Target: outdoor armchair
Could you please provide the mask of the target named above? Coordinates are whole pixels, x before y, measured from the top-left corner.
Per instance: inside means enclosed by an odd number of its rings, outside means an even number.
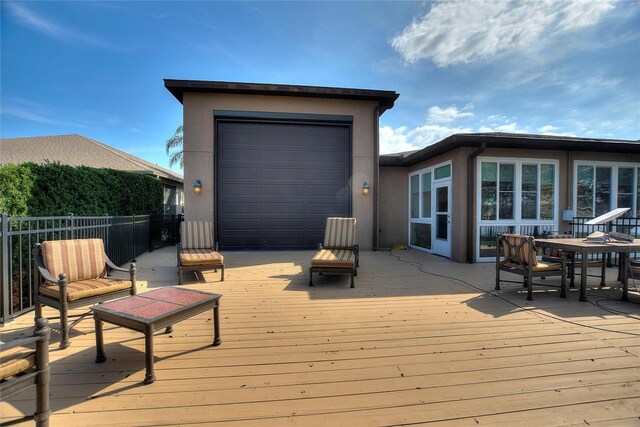
[[[212,223],[203,221],[184,221],[181,225],[180,229],[181,243],[177,245],[177,262],[179,279],[178,284],[182,285],[182,278],[183,270],[197,270],[214,269],[215,272],[219,267],[221,270],[221,281],[224,281],[224,257],[218,251],[218,243],[214,241]]]
[[[45,305],[59,310],[60,315],[61,349],[70,346],[69,330],[88,313],[83,315],[69,326],[68,319],[68,310],[75,308],[136,294],[136,268],[133,262],[128,270],[116,266],[106,255],[102,239],[79,239],[74,240],[47,241],[35,244],[34,251],[36,284],[35,289],[35,319],[42,318],[42,306]],[[108,269],[129,273],[129,280],[108,276]]]
[[[36,322],[36,329],[33,336],[14,340],[0,345],[0,395],[3,400],[32,386],[36,385],[36,396],[35,400],[36,408],[34,416],[28,416],[24,419],[34,419],[38,427],[48,427],[50,414],[49,393],[50,374],[49,359],[49,342],[51,331],[46,318],[39,318]]]
[[[532,236],[509,234],[500,234],[497,236],[496,255],[496,281],[495,290],[500,290],[500,282],[521,283],[500,279],[500,272],[502,271],[523,276],[523,286],[527,288],[527,300],[533,300],[533,277],[561,276],[560,296],[566,299],[566,259],[562,257],[553,257],[543,256],[541,261],[537,260],[535,240]],[[537,283],[537,285],[550,286],[546,284]]]
[[[312,275],[314,272],[319,273],[327,273],[350,274],[351,278],[351,288],[355,287],[354,280],[354,276],[357,276],[357,269],[359,266],[359,246],[355,244],[356,228],[356,218],[347,218],[327,217],[324,239],[324,244],[318,244],[318,251],[311,261],[311,265],[309,269],[309,286],[313,286]]]

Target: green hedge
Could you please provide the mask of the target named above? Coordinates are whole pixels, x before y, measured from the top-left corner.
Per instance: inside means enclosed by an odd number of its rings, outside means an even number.
[[[154,214],[163,212],[163,187],[160,179],[132,172],[84,167],[75,167],[54,163],[41,164],[26,163],[19,165],[8,165],[0,166],[0,211],[11,216],[58,216],[72,213],[79,216],[110,215]]]

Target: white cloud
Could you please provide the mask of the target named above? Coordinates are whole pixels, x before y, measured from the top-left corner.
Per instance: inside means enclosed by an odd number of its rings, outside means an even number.
[[[417,148],[409,143],[406,133],[407,129],[406,127],[402,127],[395,129],[389,126],[384,126],[379,129],[380,150],[382,154],[395,153],[413,150]]]
[[[418,150],[435,143],[453,134],[460,133],[468,133],[473,132],[471,128],[455,128],[430,124],[417,127],[410,131],[407,131],[407,127],[401,127],[394,129],[388,126],[380,127],[380,152],[383,154],[395,153],[407,151]]]
[[[550,133],[551,132],[556,131],[560,128],[550,125],[546,125],[539,128],[538,131],[544,134]]]
[[[89,129],[90,127],[76,122],[72,122],[56,118],[57,113],[53,108],[22,98],[5,98],[2,103],[1,114],[18,118],[38,123],[62,126],[68,126]]]
[[[14,18],[23,25],[36,31],[63,42],[91,46],[116,50],[126,50],[107,41],[96,38],[73,30],[63,25],[58,24],[41,16],[23,4],[12,2],[6,4],[7,9]]]
[[[449,123],[459,118],[474,116],[472,112],[463,112],[458,110],[455,106],[451,106],[447,108],[441,108],[437,106],[433,106],[428,111],[428,121],[431,123]],[[464,108],[472,108],[468,106]]]
[[[520,128],[516,122],[510,123],[495,126],[491,127],[487,126],[481,126],[477,131],[484,133],[500,132],[507,133],[530,133],[527,129]]]
[[[486,59],[501,54],[512,51],[520,51],[535,46],[543,40],[548,43],[553,43],[560,35],[572,32],[597,24],[607,12],[614,8],[613,1],[503,1],[477,0],[473,1],[442,2],[435,3],[425,15],[415,20],[398,35],[391,40],[392,47],[398,51],[407,62],[414,63],[422,59],[429,59],[440,67]]]

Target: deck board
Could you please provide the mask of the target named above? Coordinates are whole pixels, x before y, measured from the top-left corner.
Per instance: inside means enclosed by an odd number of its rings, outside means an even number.
[[[608,288],[590,287],[594,304],[577,302],[578,292],[572,289],[567,300],[558,298],[557,289],[536,288],[533,302],[527,302],[521,285],[505,285],[501,293],[493,293],[493,266],[485,264],[463,265],[413,251],[393,252],[404,260],[422,263],[422,268],[451,278],[430,276],[384,252],[362,252],[362,266],[354,289],[349,289],[347,277],[323,275],[309,288],[305,268],[311,252],[227,253],[226,282],[218,282],[219,273],[204,273],[205,282],[185,274],[185,287],[220,293],[222,346],[213,347],[212,313],[203,313],[174,326],[172,334],[155,334],[156,382],[146,386],[141,383],[144,377],[144,340],[142,334],[105,324],[106,363],[95,365],[95,339],[92,320],[84,320],[72,331],[70,348],[61,351],[52,343],[51,426],[112,425],[393,425],[404,424],[469,425],[637,425],[640,417],[640,295],[631,292],[632,303],[617,302],[619,287],[612,281]],[[171,265],[176,253],[170,248],[143,255],[138,263],[140,291],[175,284],[175,268],[154,266]],[[27,390],[0,404],[1,423],[33,410],[33,397]],[[27,314],[2,328],[3,341],[29,332],[33,321]]]

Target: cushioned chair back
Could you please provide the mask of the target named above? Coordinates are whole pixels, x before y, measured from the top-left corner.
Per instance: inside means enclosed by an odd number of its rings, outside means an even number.
[[[532,257],[532,268],[538,265],[535,250],[535,246],[531,237],[532,236],[509,234],[503,234],[501,239],[503,252],[506,260],[511,260],[519,264],[528,265],[529,261],[529,255],[533,250]]]
[[[103,239],[78,239],[76,240],[44,241],[41,246],[43,254],[43,261],[48,271],[57,279],[60,273],[65,273],[69,282],[99,278],[106,273],[106,263]]]
[[[355,245],[356,225],[356,218],[350,218],[328,217],[326,223],[325,233],[323,247],[328,248],[351,248]]]
[[[181,225],[181,247],[184,249],[210,249],[214,247],[212,224],[210,222],[200,221],[184,221]]]

